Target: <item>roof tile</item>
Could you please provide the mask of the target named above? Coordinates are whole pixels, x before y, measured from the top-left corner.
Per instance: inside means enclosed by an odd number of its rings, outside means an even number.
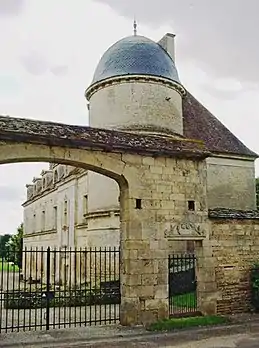
[[[252,157],[258,157],[257,154],[249,149],[234,135],[213,115],[199,102],[188,91],[183,100],[183,110],[184,132],[184,137],[191,139],[198,139],[204,141],[205,144],[209,151],[216,153],[240,155]]]

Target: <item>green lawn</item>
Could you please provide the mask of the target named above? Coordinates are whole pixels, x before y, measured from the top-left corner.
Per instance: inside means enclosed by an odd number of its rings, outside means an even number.
[[[172,303],[174,307],[183,308],[196,308],[197,306],[197,301],[196,294],[194,291],[193,293],[189,293],[181,295],[175,296],[172,299]]]
[[[18,272],[19,270],[18,266],[16,265],[13,266],[12,263],[9,263],[0,259],[0,271],[12,272],[15,271],[13,272]]]
[[[151,331],[171,331],[176,329],[180,329],[194,327],[218,325],[228,323],[229,321],[227,318],[218,316],[201,316],[197,317],[177,318],[173,318],[159,321],[150,325],[147,329]]]

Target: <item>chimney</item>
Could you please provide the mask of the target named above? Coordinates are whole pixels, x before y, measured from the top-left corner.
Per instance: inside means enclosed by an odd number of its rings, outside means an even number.
[[[174,41],[175,36],[174,34],[168,33],[163,36],[163,38],[157,43],[164,49],[165,49],[175,63],[175,39]]]

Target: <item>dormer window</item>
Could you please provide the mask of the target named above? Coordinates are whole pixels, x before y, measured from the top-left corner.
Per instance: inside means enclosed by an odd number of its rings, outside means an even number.
[[[64,172],[65,166],[63,165],[59,165],[58,168],[59,179],[60,179],[64,176]]]
[[[41,191],[42,187],[42,183],[41,180],[37,180],[36,185],[36,191],[37,193]]]
[[[56,169],[54,172],[54,183],[58,182],[58,172]]]

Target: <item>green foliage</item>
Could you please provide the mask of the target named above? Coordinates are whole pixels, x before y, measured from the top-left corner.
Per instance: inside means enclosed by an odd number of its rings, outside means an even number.
[[[177,318],[173,318],[159,321],[150,325],[147,329],[151,331],[171,331],[176,329],[180,329],[193,327],[206,326],[218,325],[227,323],[229,320],[228,318],[219,316],[200,316],[198,317]]]
[[[12,262],[7,262],[3,260],[5,259],[0,259],[0,273],[3,269],[4,272],[18,272],[19,270],[18,266],[13,264]]]
[[[259,311],[259,265],[257,261],[252,267],[251,270],[250,278],[251,282],[251,303],[255,311]]]
[[[11,235],[7,234],[3,235],[1,235],[0,238],[0,259],[5,259],[7,255],[7,244],[9,241],[11,237]]]
[[[258,293],[259,287],[259,264],[257,261],[253,266],[251,272],[251,281],[252,289],[257,291]]]
[[[21,223],[20,226],[18,226],[16,234],[12,235],[7,244],[8,254],[7,261],[12,262],[20,268],[22,267],[22,259],[23,239],[23,223]]]
[[[172,300],[173,305],[178,308],[196,308],[197,306],[196,292],[190,292],[192,293],[187,293],[182,295],[178,295],[173,297]]]
[[[81,306],[102,305],[111,304],[115,305],[120,303],[120,294],[114,294],[108,293],[103,290],[99,289],[95,289],[87,290],[85,289],[83,290],[51,291],[48,305],[51,307],[74,307]],[[28,309],[45,308],[47,304],[46,296],[43,296],[43,291],[40,289],[33,291],[25,291],[15,290],[11,292],[4,292],[4,307],[11,309]]]

